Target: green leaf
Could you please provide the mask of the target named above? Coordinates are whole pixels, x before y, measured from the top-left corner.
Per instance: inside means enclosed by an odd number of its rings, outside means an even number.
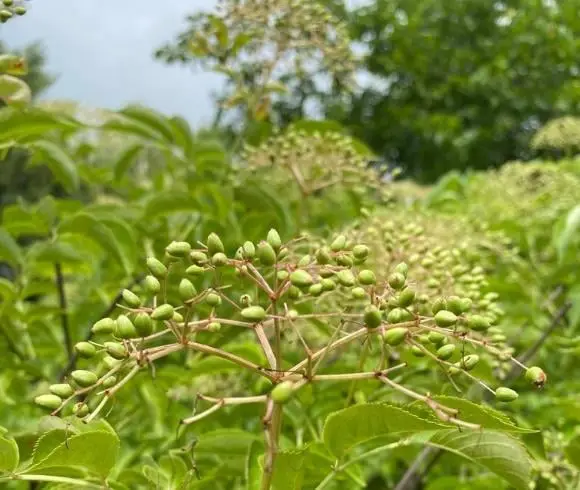
[[[6,262],[12,265],[18,265],[22,263],[22,254],[19,246],[15,239],[4,229],[0,227],[0,262]]]
[[[118,112],[125,120],[148,129],[151,133],[156,135],[155,139],[162,139],[169,143],[173,143],[174,139],[174,134],[173,129],[165,116],[149,108],[139,105],[129,105]]]
[[[246,458],[245,477],[247,486],[247,490],[260,490],[261,471],[259,463],[259,458],[263,451],[263,444],[259,441],[255,441],[250,444]]]
[[[9,301],[15,297],[17,292],[15,285],[7,279],[0,277],[0,299],[5,302]]]
[[[273,470],[272,482],[271,486],[272,490],[301,490],[303,486],[304,474],[304,464],[306,452],[304,449],[299,451],[291,451],[279,452],[276,457]]]
[[[566,217],[564,228],[559,234],[557,238],[557,248],[560,261],[562,261],[575,236],[580,229],[580,204],[569,211]]]
[[[205,454],[213,455],[217,454],[222,455],[232,455],[245,457],[252,442],[261,440],[260,436],[237,429],[219,429],[199,436],[199,441],[195,449],[196,454],[200,455]]]
[[[0,435],[0,473],[4,473],[11,472],[15,470],[19,463],[19,451],[18,446],[14,439],[6,437],[5,435]]]
[[[577,435],[571,439],[566,446],[565,451],[565,455],[569,462],[575,466],[580,469],[580,435]]]
[[[120,442],[117,436],[108,431],[91,431],[68,437],[66,441],[59,443],[59,434],[50,435],[46,445],[34,461],[33,465],[27,469],[27,473],[35,473],[41,470],[49,470],[53,468],[81,468],[90,473],[104,478],[108,475],[117,459],[120,447]],[[54,443],[53,450],[48,453],[48,442]]]
[[[200,206],[195,197],[191,194],[185,192],[167,191],[163,191],[149,196],[145,203],[144,218],[148,220],[152,220],[160,216],[178,212],[199,210]]]
[[[69,154],[56,144],[52,142],[44,140],[37,140],[29,145],[34,151],[33,162],[46,165],[50,170],[55,180],[62,184],[65,189],[70,192],[77,191],[80,185],[80,180],[75,163]]]
[[[191,376],[216,374],[239,369],[238,365],[226,359],[219,358],[212,356],[208,356],[201,359],[194,359],[189,367],[188,372]],[[222,346],[222,349],[228,352],[246,359],[257,364],[265,362],[264,356],[262,355],[261,351],[256,345],[251,343],[236,344]]]
[[[136,161],[139,155],[144,147],[143,143],[139,142],[126,148],[121,154],[113,165],[114,179],[118,181],[122,178],[129,169]]]
[[[399,433],[408,433],[437,430],[445,426],[445,425],[421,418],[408,410],[389,404],[379,403],[375,404],[362,404],[350,407],[331,414],[325,422],[323,433],[323,440],[328,449],[339,459],[347,452],[357,445],[385,435]]]
[[[527,490],[532,468],[528,454],[521,443],[509,435],[493,431],[461,431],[455,430],[439,431],[430,438],[428,444],[451,452],[486,468],[505,480],[516,489]]]
[[[0,142],[21,141],[23,140],[32,141],[37,137],[44,137],[47,132],[58,130],[62,131],[66,130],[70,131],[80,128],[82,125],[77,121],[72,118],[50,111],[35,108],[31,108],[25,112],[7,108],[0,110]]]
[[[191,154],[194,145],[191,127],[185,119],[179,116],[174,116],[169,119],[169,123],[173,130],[173,138],[176,144],[182,151],[184,157],[189,158]]]

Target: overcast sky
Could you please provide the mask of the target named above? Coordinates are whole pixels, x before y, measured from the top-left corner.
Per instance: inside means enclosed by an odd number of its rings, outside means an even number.
[[[20,47],[37,40],[43,41],[46,49],[48,70],[59,76],[56,82],[43,98],[72,99],[91,106],[115,109],[131,102],[140,102],[168,114],[181,114],[197,127],[211,120],[213,113],[212,92],[218,88],[221,80],[218,75],[175,66],[168,66],[153,59],[152,54],[156,48],[170,40],[185,27],[185,15],[200,10],[209,10],[216,4],[216,0],[30,0],[28,14],[10,21],[1,28],[0,39],[11,47]],[[364,0],[347,0],[347,5],[361,4]]]

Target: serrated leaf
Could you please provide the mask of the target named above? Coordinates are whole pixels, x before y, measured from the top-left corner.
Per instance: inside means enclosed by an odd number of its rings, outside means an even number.
[[[119,180],[123,178],[125,174],[129,169],[136,161],[144,147],[143,143],[139,142],[130,146],[124,150],[113,165],[114,180]]]
[[[272,490],[301,490],[303,486],[304,474],[304,463],[307,450],[300,450],[298,451],[289,451],[279,452],[276,457],[274,465],[271,486]]]
[[[120,442],[117,436],[107,431],[92,431],[68,437],[66,441],[56,445],[50,453],[46,454],[46,450],[43,450],[43,460],[35,461],[33,465],[27,469],[27,473],[35,473],[41,470],[47,471],[53,468],[81,468],[90,473],[104,478],[108,475],[116,461],[120,447]],[[52,442],[58,443],[58,436]]]
[[[433,399],[441,404],[459,411],[458,418],[464,421],[480,425],[483,429],[519,433],[532,433],[539,432],[536,430],[516,426],[506,415],[488,406],[480,405],[474,403],[468,400],[455,397],[445,396],[434,396]]]
[[[65,189],[70,192],[77,191],[80,185],[80,180],[75,163],[71,157],[65,150],[53,142],[45,140],[37,140],[29,145],[34,152],[33,161],[46,165],[50,170],[55,180],[62,184]]]
[[[323,440],[330,452],[340,459],[349,450],[360,444],[382,436],[398,433],[409,433],[438,430],[446,426],[445,425],[421,418],[409,411],[393,405],[380,403],[372,404],[362,404],[350,407],[331,414],[326,420],[323,431]]]
[[[516,489],[527,490],[532,468],[527,452],[521,443],[507,434],[493,431],[460,431],[451,429],[437,432],[429,440],[428,444],[433,447],[437,447],[451,452],[486,468],[508,482]]]
[[[19,463],[19,451],[18,446],[14,439],[8,437],[4,435],[0,435],[0,473],[11,472],[15,470]]]
[[[22,253],[18,244],[14,238],[3,228],[0,228],[0,262],[6,262],[12,265],[18,265],[22,263]]]
[[[577,435],[571,439],[566,446],[565,450],[565,454],[568,461],[576,467],[580,469],[580,435]]]
[[[32,463],[37,464],[41,463],[46,458],[60,445],[66,442],[68,438],[75,434],[76,431],[70,431],[65,427],[48,431],[39,437],[34,446],[32,457]]]

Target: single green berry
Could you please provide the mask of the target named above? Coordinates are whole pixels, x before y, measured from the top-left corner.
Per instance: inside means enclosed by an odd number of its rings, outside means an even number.
[[[161,284],[160,282],[155,276],[151,275],[147,275],[144,280],[143,284],[146,291],[151,294],[158,294],[161,289]]]
[[[211,263],[216,267],[221,267],[226,265],[228,261],[228,260],[227,256],[223,253],[219,252],[212,256]]]
[[[141,311],[135,318],[133,322],[135,328],[137,332],[140,337],[146,337],[152,334],[154,329],[154,325],[153,321],[149,315]]]
[[[332,259],[329,248],[323,247],[317,251],[316,255],[316,259],[317,263],[321,265],[325,265],[330,263]]]
[[[328,268],[321,268],[318,272],[321,277],[324,278],[332,278],[334,275],[335,277],[335,273],[332,269]]]
[[[470,355],[464,356],[459,362],[458,366],[466,371],[469,371],[473,369],[478,363],[480,359],[478,355],[472,354]]]
[[[239,302],[242,306],[247,307],[251,306],[252,302],[252,297],[248,294],[242,294],[239,299]]]
[[[291,381],[284,381],[274,387],[271,392],[271,397],[274,402],[280,404],[284,404],[290,399],[294,392],[294,383]]]
[[[289,277],[290,281],[293,285],[297,287],[302,288],[308,287],[313,284],[313,279],[311,275],[307,272],[299,269],[292,272]]]
[[[402,343],[405,339],[408,333],[408,329],[404,327],[397,327],[386,330],[383,335],[383,341],[387,344],[392,346],[396,346]]]
[[[104,345],[107,354],[117,360],[121,360],[127,357],[128,353],[125,347],[121,343],[115,342],[105,342]]]
[[[242,247],[243,257],[248,260],[250,260],[254,258],[256,254],[256,248],[253,242],[249,241],[246,241],[243,245]]]
[[[76,403],[73,407],[73,413],[76,417],[81,418],[85,417],[89,412],[89,408],[87,404],[82,402],[78,402],[80,403]]]
[[[89,342],[79,342],[74,346],[75,350],[80,357],[85,358],[92,358],[96,353],[96,349],[94,345]]]
[[[525,375],[525,379],[538,387],[543,387],[547,380],[547,376],[543,370],[540,367],[534,366],[527,369]]]
[[[441,344],[445,341],[447,337],[443,334],[439,332],[431,331],[428,335],[429,342],[434,344],[437,345]]]
[[[185,302],[191,299],[196,296],[197,292],[195,287],[192,282],[184,278],[180,282],[178,289],[179,294],[181,299]]]
[[[354,257],[358,260],[364,260],[368,257],[369,253],[369,248],[365,245],[359,244],[354,246],[352,252]]]
[[[275,264],[277,259],[276,258],[276,253],[272,247],[269,243],[265,241],[261,241],[258,245],[257,256],[261,263],[266,266],[270,266]]]
[[[335,260],[338,265],[346,267],[352,267],[354,263],[354,261],[350,255],[343,254],[336,256]]]
[[[467,326],[474,331],[484,331],[488,330],[491,325],[489,321],[486,317],[479,315],[471,315],[466,318]]]
[[[364,288],[360,287],[356,287],[351,290],[351,296],[355,299],[364,299],[368,296]]]
[[[323,291],[322,285],[319,283],[315,284],[314,284],[309,287],[308,292],[311,296],[316,297],[321,295]]]
[[[2,9],[4,10],[0,10],[0,21],[5,22],[13,16],[12,12],[11,12],[8,10]]]
[[[403,316],[404,310],[400,308],[394,308],[387,314],[387,318],[386,318],[388,323],[393,324],[401,323],[403,320]]]
[[[250,306],[243,309],[241,312],[242,317],[247,320],[254,322],[259,322],[265,319],[266,315],[266,312],[263,307],[259,306]]]
[[[46,394],[35,397],[34,402],[41,407],[51,410],[55,410],[59,408],[62,404],[62,400],[59,396],[52,394]]]
[[[497,400],[503,402],[511,402],[517,399],[519,395],[516,391],[506,387],[498,387],[495,391],[495,395]]]
[[[192,276],[197,276],[202,275],[205,271],[206,270],[202,267],[194,264],[194,265],[189,266],[185,271],[187,275]]]
[[[388,278],[388,282],[391,287],[398,290],[403,288],[405,285],[406,279],[404,275],[402,273],[398,272],[393,272],[395,273],[390,274]]]
[[[424,357],[426,354],[424,350],[418,346],[417,345],[413,345],[411,348],[411,353],[416,357]]]
[[[321,284],[324,291],[331,291],[335,289],[336,288],[336,284],[334,280],[329,278],[324,278],[321,280]]]
[[[180,241],[172,241],[166,248],[166,252],[170,255],[176,257],[185,257],[189,254],[191,250],[191,246],[188,242]]]
[[[285,258],[290,254],[290,250],[286,247],[282,247],[277,255],[278,262],[279,261],[281,261]]]
[[[50,385],[49,390],[52,394],[56,395],[62,398],[68,398],[73,395],[74,391],[70,384],[66,383],[56,384]]]
[[[173,306],[169,304],[162,304],[154,309],[152,313],[151,312],[151,317],[153,320],[160,321],[170,320],[173,316],[174,310]]]
[[[109,388],[115,385],[117,381],[116,377],[114,376],[109,376],[103,380],[102,385],[105,388]]]
[[[446,310],[447,308],[447,303],[445,299],[443,298],[437,298],[433,303],[431,309],[433,313],[433,314],[437,314],[439,311]]]
[[[507,337],[505,335],[501,334],[496,334],[491,336],[491,341],[494,343],[502,343],[506,341],[507,339]]]
[[[395,273],[399,273],[403,275],[406,280],[409,268],[407,264],[403,262],[404,263],[400,263],[395,267],[394,271]]]
[[[295,286],[291,286],[288,290],[287,293],[290,299],[297,299],[301,297],[302,294],[300,289],[299,288]]]
[[[178,323],[182,323],[184,322],[184,318],[178,311],[174,311],[174,313],[172,319],[174,322]]]
[[[444,345],[438,349],[436,354],[438,358],[443,360],[447,360],[452,357],[457,347],[453,344],[446,344],[448,345]]]
[[[214,322],[210,322],[207,326],[207,330],[210,332],[215,333],[219,332],[221,329],[221,325],[219,322],[215,321]]]
[[[441,310],[437,312],[434,318],[436,325],[440,327],[448,327],[454,325],[457,321],[457,316],[453,313],[447,310]]]
[[[267,239],[266,240],[275,251],[278,251],[281,247],[282,243],[281,238],[278,232],[274,229],[270,229],[267,235]]]
[[[116,335],[119,337],[125,339],[134,338],[138,336],[137,332],[131,320],[125,315],[122,314],[117,317],[116,324],[117,322]]]
[[[311,264],[312,260],[312,258],[309,254],[305,254],[298,262],[297,265],[299,268],[303,268],[306,267]]]
[[[116,323],[113,319],[109,318],[103,318],[95,323],[90,330],[95,334],[109,334],[114,332],[116,328]]]
[[[358,276],[358,280],[360,284],[367,285],[371,285],[376,283],[376,277],[373,271],[369,270],[363,270],[359,272]]]
[[[97,382],[98,378],[96,374],[90,371],[86,370],[76,370],[71,373],[71,377],[75,382],[77,384],[81,387],[89,387],[93,385]]]
[[[279,270],[277,273],[277,279],[280,281],[285,281],[289,276],[289,272],[285,270]]]
[[[364,321],[366,326],[371,329],[376,328],[381,325],[382,321],[382,315],[380,309],[373,305],[369,305],[365,310],[364,315]]]
[[[335,252],[337,252],[343,250],[346,246],[347,238],[343,235],[338,235],[333,241],[330,246],[331,250]]]
[[[339,271],[336,275],[336,277],[339,283],[343,286],[347,287],[351,287],[355,285],[355,278],[353,274],[350,270],[347,269]]]
[[[446,308],[441,308],[443,309],[447,309],[453,313],[459,316],[462,312],[463,314],[462,302],[461,298],[457,296],[451,296],[447,298],[447,303]]]
[[[142,304],[141,300],[136,294],[129,290],[125,288],[122,292],[122,297],[125,302],[129,307],[134,308],[138,308]]]
[[[224,253],[225,251],[224,245],[218,235],[214,233],[210,233],[207,239],[207,248],[210,256],[212,256],[217,253]]]
[[[13,0],[2,0],[3,5],[7,7],[9,7],[13,5]]]
[[[398,305],[405,308],[413,304],[415,300],[415,291],[409,288],[404,288],[399,294],[397,298]]]
[[[167,277],[168,270],[166,266],[162,262],[157,259],[153,257],[148,257],[146,263],[148,268],[152,275],[159,279]]]
[[[103,357],[103,362],[106,368],[110,370],[111,369],[115,368],[121,364],[121,361],[115,359],[108,355],[107,355]]]
[[[295,320],[298,318],[299,314],[296,310],[288,310],[286,314],[286,317],[290,320]]]
[[[208,260],[208,257],[206,253],[202,251],[196,250],[195,250],[190,253],[190,259],[192,260],[193,264],[200,266],[206,264]]]

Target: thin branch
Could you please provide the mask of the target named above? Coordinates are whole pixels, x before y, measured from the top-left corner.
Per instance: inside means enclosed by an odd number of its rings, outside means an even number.
[[[55,262],[54,266],[55,272],[55,279],[60,310],[61,324],[66,353],[70,363],[75,356],[73,349],[69,325],[67,300],[66,295],[64,281],[61,264],[59,262]]]

